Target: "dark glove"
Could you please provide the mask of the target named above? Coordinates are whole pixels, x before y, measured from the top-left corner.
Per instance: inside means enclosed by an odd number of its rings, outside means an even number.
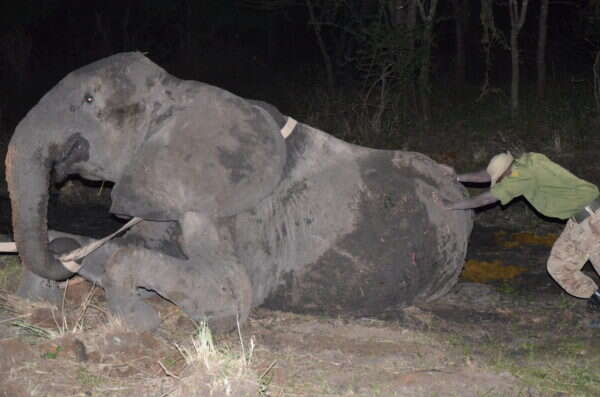
[[[588,302],[588,306],[591,310],[600,312],[600,290],[594,292],[587,302]]]

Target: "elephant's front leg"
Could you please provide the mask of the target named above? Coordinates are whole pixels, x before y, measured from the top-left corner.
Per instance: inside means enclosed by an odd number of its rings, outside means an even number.
[[[64,291],[60,288],[58,282],[46,279],[39,276],[24,267],[16,293],[20,296],[32,300],[38,300],[55,304],[60,304],[64,297]],[[112,254],[123,246],[121,241],[117,239],[107,243],[82,260],[83,265],[79,272],[80,275],[99,286],[103,286],[104,270],[105,264]],[[56,257],[95,241],[95,239],[85,236],[78,235],[51,230],[48,231],[50,240],[49,249]]]
[[[231,330],[239,319],[240,323],[245,320],[250,309],[250,301],[246,291],[250,290],[247,274],[233,262],[217,263],[202,257],[193,257],[187,260],[172,257],[156,251],[138,247],[127,247],[119,250],[112,256],[106,267],[105,288],[110,310],[123,317],[130,324],[141,329],[151,329],[158,325],[159,320],[156,314],[137,292],[139,288],[154,291],[164,298],[176,304],[195,321],[207,321],[212,328],[218,331]]]
[[[187,258],[178,258],[159,251],[140,247],[127,247],[117,250],[106,265],[105,287],[109,301],[112,310],[145,328],[154,326],[157,320],[150,313],[147,306],[135,291],[142,288],[153,291],[182,308],[193,319],[199,321],[207,321],[214,330],[225,331],[246,320],[252,304],[252,290],[249,278],[244,267],[238,263],[228,244],[219,234],[213,222],[207,218],[196,213],[187,213],[181,223],[182,234],[181,244]]]

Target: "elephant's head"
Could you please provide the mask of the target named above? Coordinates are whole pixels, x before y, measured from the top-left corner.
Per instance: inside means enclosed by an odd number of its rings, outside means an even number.
[[[61,280],[71,275],[48,250],[47,223],[48,188],[52,177],[59,180],[74,173],[91,180],[105,180],[117,183],[113,192],[113,213],[160,220],[177,219],[183,212],[193,210],[225,215],[245,208],[268,194],[279,180],[285,159],[285,146],[278,134],[277,125],[267,113],[230,93],[204,84],[175,79],[140,53],[122,53],[93,63],[69,74],[44,96],[18,125],[9,145],[6,161],[7,179],[12,202],[14,234],[23,263],[33,272],[48,279]],[[232,202],[232,195],[241,197]]]

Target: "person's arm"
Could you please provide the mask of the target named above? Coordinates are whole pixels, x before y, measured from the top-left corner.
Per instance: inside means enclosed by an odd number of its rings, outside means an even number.
[[[444,202],[444,208],[452,210],[463,210],[476,208],[488,205],[500,201],[489,191],[472,198],[459,201],[455,202]]]
[[[457,181],[463,183],[487,183],[491,182],[491,177],[485,169],[480,171],[474,172],[457,175]]]

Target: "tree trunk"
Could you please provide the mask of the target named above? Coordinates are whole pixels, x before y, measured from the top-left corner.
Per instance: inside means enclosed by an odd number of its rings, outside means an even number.
[[[466,0],[452,0],[455,17],[455,40],[456,50],[455,58],[456,62],[455,67],[455,82],[457,87],[459,88],[464,86],[466,78],[466,57],[465,34],[467,19],[467,4]]]
[[[103,57],[108,55],[114,52],[112,41],[113,32],[111,30],[111,26],[110,19],[106,17],[106,15],[96,10],[95,14],[96,28],[98,33],[100,37],[99,43],[96,50],[99,57]]]
[[[543,99],[545,95],[546,81],[546,60],[545,60],[547,36],[547,23],[549,4],[549,0],[541,0],[539,23],[539,31],[537,53],[536,59],[537,67],[537,91],[539,99]]]
[[[408,4],[407,5],[408,8],[406,18],[406,27],[408,31],[407,49],[408,59],[412,66],[411,71],[416,63],[416,54],[415,50],[416,42],[416,36],[417,6],[417,0],[407,0]],[[415,84],[411,76],[408,80],[407,94],[415,112],[418,108],[417,94]]]
[[[511,114],[513,118],[517,116],[519,108],[519,88],[520,80],[519,59],[518,36],[518,31],[514,30],[511,30],[511,37],[510,41],[511,45],[511,65],[512,69],[511,90]]]
[[[519,107],[519,90],[520,84],[519,61],[519,55],[518,38],[520,31],[524,24],[527,12],[528,0],[522,0],[521,7],[519,7],[519,0],[509,0],[509,9],[511,25],[510,41],[511,49],[512,78],[511,85],[511,115],[514,119],[518,115]]]
[[[267,17],[268,22],[267,31],[267,57],[268,67],[272,67],[272,66],[277,58],[278,51],[280,46],[279,42],[281,38],[279,21],[282,15],[276,10],[272,10],[274,11],[270,11]]]
[[[431,56],[431,50],[433,39],[433,33],[436,11],[438,0],[431,0],[430,6],[428,12],[425,11],[422,0],[417,0],[421,17],[424,24],[424,28],[422,44],[423,45],[422,58],[420,64],[419,79],[419,94],[421,102],[421,107],[423,119],[426,124],[430,123],[431,115],[431,106],[430,102],[431,98],[431,83],[430,78]]]
[[[432,29],[432,25],[428,24],[425,28],[423,36],[423,57],[420,68],[419,75],[419,94],[423,119],[426,124],[429,123],[431,117],[430,100],[431,93],[430,72],[431,59]]]
[[[408,10],[407,5],[407,0],[392,0],[389,4],[390,13],[392,16],[392,23],[398,26],[402,26],[406,24],[407,10]]]
[[[313,26],[317,40],[318,45],[322,56],[326,73],[328,90],[331,95],[335,89],[335,76],[333,71],[333,67],[331,58],[326,46],[322,33],[320,21],[318,21],[315,12],[314,5],[312,0],[306,0],[306,4],[308,9],[309,15],[309,23]]]
[[[129,30],[129,26],[131,10],[131,2],[127,2],[124,8],[122,15],[121,23],[122,45],[122,51],[131,51],[133,48],[131,41],[131,36]]]
[[[596,107],[596,112],[600,114],[600,51],[596,51],[595,60],[593,65],[594,85],[594,95]]]

